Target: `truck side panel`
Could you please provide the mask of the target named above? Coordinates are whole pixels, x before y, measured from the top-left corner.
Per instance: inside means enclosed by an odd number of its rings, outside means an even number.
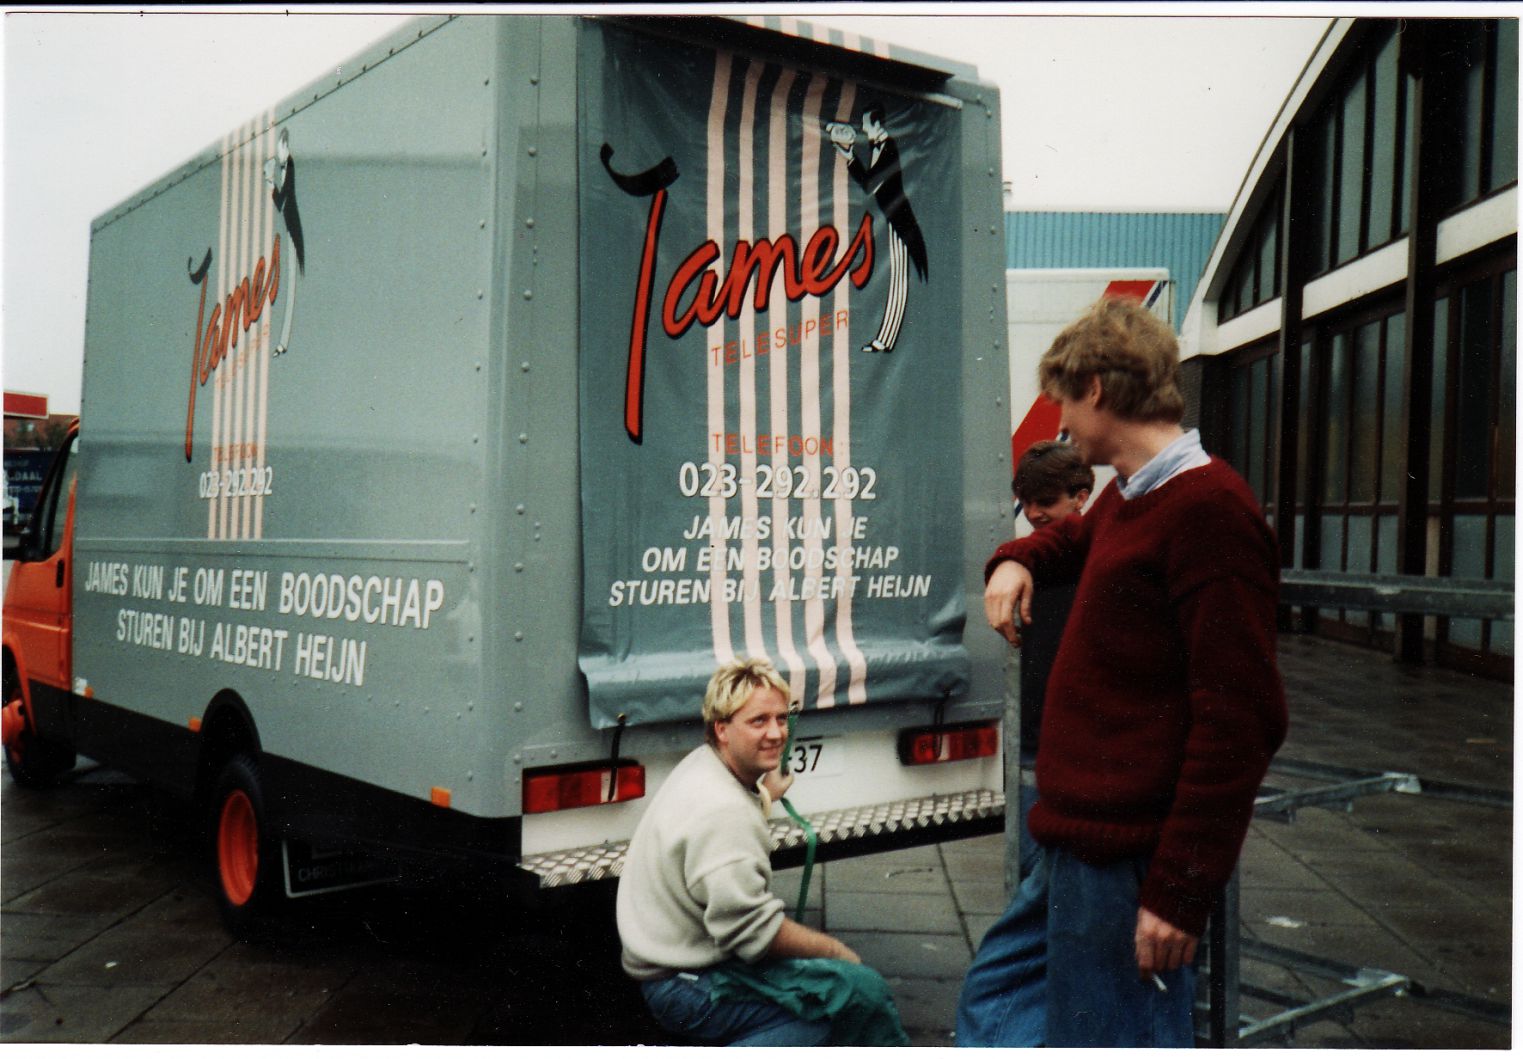
[[[490,442],[486,434],[495,235],[497,101],[494,37],[456,23],[426,26],[338,87],[262,114],[223,140],[213,159],[97,228],[93,237],[81,453],[75,678],[93,710],[195,729],[219,695],[243,704],[266,754],[422,801],[443,800],[474,815],[503,815],[504,791],[494,782],[496,707],[483,696],[480,583]]]

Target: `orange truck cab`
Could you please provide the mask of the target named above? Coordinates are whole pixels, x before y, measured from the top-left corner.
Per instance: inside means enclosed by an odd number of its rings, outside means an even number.
[[[68,742],[58,737],[66,731],[72,668],[71,605],[73,569],[73,531],[76,474],[72,457],[77,451],[79,423],[75,420],[43,483],[33,515],[15,546],[6,549],[5,558],[14,561],[5,588],[3,644],[3,712],[0,717],[7,766],[16,783],[29,787],[42,786],[74,764],[75,755]]]

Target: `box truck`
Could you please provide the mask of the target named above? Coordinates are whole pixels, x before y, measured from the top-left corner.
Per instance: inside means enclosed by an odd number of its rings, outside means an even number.
[[[1172,322],[1174,287],[1166,268],[1027,268],[1006,270],[1007,321],[1010,362],[1011,453],[1012,467],[1033,442],[1058,437],[1060,415],[1057,405],[1040,394],[1037,379],[1037,363],[1064,326],[1076,319],[1086,308],[1103,297],[1120,297],[1140,301],[1166,322]],[[1109,467],[1097,468],[1095,496],[1115,474]]]
[[[19,548],[6,599],[4,745],[14,780],[45,785],[83,754],[206,806],[224,915],[236,929],[269,904],[370,879],[374,866],[468,864],[502,887],[550,888],[614,876],[647,796],[700,737],[699,701],[715,664],[739,655],[770,657],[790,682],[798,709],[789,762],[802,775],[790,798],[815,831],[822,858],[1000,828],[1004,644],[978,621],[984,559],[1010,532],[998,93],[968,68],[776,18],[531,16],[421,19],[324,80],[275,105],[92,224],[81,426],[57,456]],[[776,823],[779,864],[802,859],[803,828]]]

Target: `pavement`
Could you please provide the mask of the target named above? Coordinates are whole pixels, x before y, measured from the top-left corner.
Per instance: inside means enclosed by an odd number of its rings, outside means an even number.
[[[0,1043],[589,1044],[664,1043],[618,968],[609,887],[556,896],[543,909],[512,908],[483,893],[392,888],[358,892],[285,918],[256,940],[232,941],[217,919],[212,886],[187,810],[108,769],[86,767],[60,788],[36,793],[0,782]],[[1511,1046],[1513,686],[1434,668],[1401,666],[1380,653],[1306,637],[1284,636],[1280,659],[1291,707],[1291,732],[1278,760],[1416,774],[1432,794],[1386,793],[1253,822],[1241,862],[1240,936],[1335,965],[1393,972],[1411,979],[1404,995],[1385,995],[1262,1043],[1303,1047],[1507,1048]],[[816,865],[804,918],[840,937],[888,978],[914,1045],[949,1046],[961,979],[985,930],[1003,908],[1004,836],[995,835]],[[1245,957],[1240,968],[1247,988],[1242,1010],[1255,1019],[1350,987],[1305,969]],[[778,872],[773,887],[793,907],[802,869]],[[1315,781],[1272,771],[1267,785],[1291,791]]]

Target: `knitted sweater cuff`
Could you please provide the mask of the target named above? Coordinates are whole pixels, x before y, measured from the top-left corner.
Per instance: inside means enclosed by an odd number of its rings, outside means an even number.
[[[1139,896],[1139,904],[1178,929],[1197,938],[1202,936],[1211,910],[1214,894],[1183,891],[1169,881],[1151,874],[1143,880]]]

